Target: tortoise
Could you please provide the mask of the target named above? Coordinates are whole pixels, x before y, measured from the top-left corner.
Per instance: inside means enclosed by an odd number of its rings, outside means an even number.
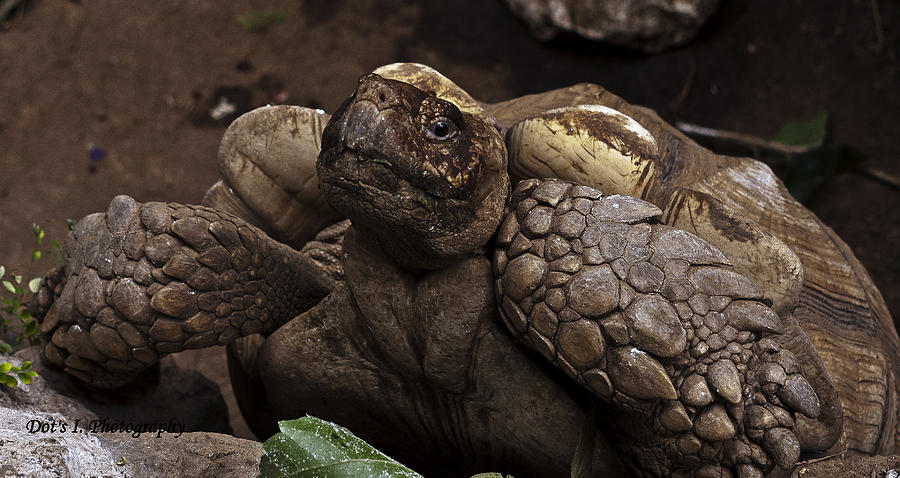
[[[33,303],[46,341],[42,357],[95,388],[122,388],[166,353],[232,343],[237,394],[264,396],[275,417],[294,417],[306,412],[339,422],[391,454],[436,475],[493,468],[521,476],[558,476],[567,470],[589,410],[596,408],[603,431],[592,460],[596,476],[625,472],[646,476],[756,476],[784,474],[801,458],[846,450],[869,454],[893,451],[897,432],[896,379],[898,337],[879,292],[842,240],[790,196],[767,167],[751,159],[718,156],[692,142],[648,110],[630,105],[595,85],[584,84],[496,104],[481,104],[431,67],[401,62],[362,76],[354,93],[330,118],[322,111],[293,107],[263,108],[242,117],[226,133],[220,152],[223,179],[208,191],[202,207],[114,197],[107,211],[82,218],[64,243],[65,265],[48,273]]]

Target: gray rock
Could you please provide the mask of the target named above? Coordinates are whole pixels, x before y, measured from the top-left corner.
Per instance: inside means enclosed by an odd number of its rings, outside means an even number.
[[[641,51],[653,53],[682,44],[692,39],[718,6],[718,0],[684,0],[676,2],[665,0],[504,0],[512,12],[528,25],[533,35],[540,40],[547,41],[564,32],[573,33],[585,38]]]
[[[155,387],[134,391],[135,397],[125,400],[104,397],[107,402],[101,403],[89,398],[59,371],[44,366],[39,357],[39,347],[31,347],[2,358],[16,366],[29,359],[38,375],[30,384],[11,389],[0,386],[0,476],[59,477],[78,476],[95,477],[156,476],[256,476],[262,450],[259,442],[237,438],[216,432],[230,432],[225,404],[218,387],[198,372],[177,367],[170,356],[161,362],[160,374],[164,379]],[[117,424],[176,424],[184,429],[171,428],[171,433],[141,433],[113,431],[112,425]],[[93,420],[100,420],[94,434],[89,431]],[[79,432],[72,433],[77,421]]]

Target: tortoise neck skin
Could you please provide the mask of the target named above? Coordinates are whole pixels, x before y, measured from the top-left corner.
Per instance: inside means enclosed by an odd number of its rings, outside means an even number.
[[[508,196],[509,184],[503,140],[494,125],[484,117],[462,112],[452,103],[405,83],[370,74],[361,77],[356,91],[336,112],[323,132],[322,149],[317,162],[317,172],[321,186],[330,204],[352,220],[354,228],[369,236],[398,264],[413,270],[441,268],[462,258],[480,252],[498,226]]]

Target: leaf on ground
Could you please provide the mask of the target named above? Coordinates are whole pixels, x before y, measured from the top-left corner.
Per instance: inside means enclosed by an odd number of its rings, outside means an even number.
[[[281,432],[268,439],[263,445],[265,455],[260,464],[260,476],[264,478],[289,477],[346,478],[362,476],[376,476],[388,478],[422,478],[420,475],[385,455],[354,435],[348,430],[335,424],[308,416],[299,419],[279,422]]]
[[[781,128],[772,139],[776,141],[787,145],[814,148],[822,145],[825,139],[828,114],[825,109],[817,111],[810,119],[802,119],[789,121],[783,124]]]
[[[804,153],[792,155],[786,167],[784,182],[789,191],[798,201],[805,203],[825,182],[841,173],[854,169],[865,157],[859,150],[849,146],[842,145],[840,146],[827,146]]]

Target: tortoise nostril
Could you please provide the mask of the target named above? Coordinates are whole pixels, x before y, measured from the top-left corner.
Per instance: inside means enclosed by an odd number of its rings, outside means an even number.
[[[384,93],[382,92],[380,92],[378,96],[378,98],[380,102],[384,102],[386,101],[386,97]]]

